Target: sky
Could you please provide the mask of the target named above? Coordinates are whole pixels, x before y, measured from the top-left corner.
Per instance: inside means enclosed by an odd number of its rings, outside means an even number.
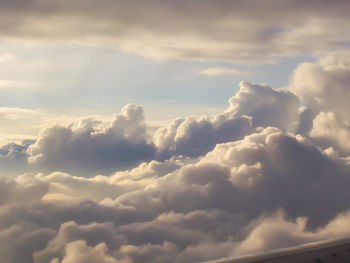
[[[349,1],[254,0],[238,1],[180,0],[100,1],[0,0],[0,263],[139,263],[184,263],[201,262],[259,252],[350,235],[350,36]]]

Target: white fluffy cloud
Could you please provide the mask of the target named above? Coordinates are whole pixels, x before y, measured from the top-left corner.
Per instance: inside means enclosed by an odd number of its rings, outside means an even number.
[[[297,67],[292,77],[289,89],[300,97],[307,107],[301,115],[302,116],[300,132],[304,134],[308,134],[314,139],[315,143],[324,149],[332,147],[339,153],[346,156],[349,154],[350,146],[348,140],[350,133],[349,124],[350,126],[350,57],[349,53],[336,53],[320,58],[317,64],[308,63],[304,63]]]
[[[314,118],[313,123],[312,130],[310,131],[310,135],[322,148],[326,149],[332,146],[339,153],[344,156],[349,156],[350,152],[350,127],[339,120],[333,112],[324,113],[326,112],[322,112]]]
[[[333,111],[339,119],[349,125],[350,117],[350,107],[349,103],[350,95],[350,55],[347,53],[341,53],[339,54],[334,54],[321,58],[318,63],[303,63],[296,68],[292,77],[290,86],[290,90],[300,97],[305,104],[316,114],[322,111],[326,112]]]

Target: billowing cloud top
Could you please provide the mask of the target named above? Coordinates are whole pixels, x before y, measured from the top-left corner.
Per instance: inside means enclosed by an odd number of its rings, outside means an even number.
[[[45,130],[41,133],[38,140],[27,149],[29,163],[35,166],[40,165],[42,169],[45,167],[56,170],[64,169],[66,171],[91,174],[102,173],[109,173],[118,169],[124,169],[143,161],[151,159],[156,150],[152,143],[148,142],[146,135],[146,126],[144,122],[143,110],[142,106],[138,106],[133,104],[129,104],[122,109],[122,113],[115,116],[114,120],[109,127],[98,129],[99,121],[91,118],[82,120],[78,128],[56,126]]]
[[[321,58],[319,62],[298,65],[287,89],[273,89],[266,85],[241,82],[237,93],[229,99],[228,108],[212,117],[174,119],[168,126],[159,128],[151,137],[147,131],[142,105],[127,104],[108,126],[94,118],[85,118],[77,125],[57,125],[42,131],[37,140],[3,146],[0,150],[1,173],[5,175],[0,181],[0,263],[60,263],[101,262],[108,263],[167,262],[182,263],[197,262],[278,248],[350,234],[350,151],[349,94],[350,56],[336,54]],[[59,10],[74,3],[51,4],[38,9],[38,1],[31,1],[24,8],[33,8],[39,12],[55,12],[59,20]],[[93,6],[92,2],[86,1],[84,15]],[[8,2],[8,10],[21,1]],[[315,6],[312,13],[322,13]],[[160,8],[167,8],[169,3],[165,2]],[[104,9],[102,0],[98,8]],[[73,8],[70,12],[79,12]]]
[[[18,39],[66,40],[88,44],[118,45],[125,50],[158,59],[171,58],[197,60],[222,60],[238,62],[274,61],[282,57],[298,54],[317,54],[337,48],[341,49],[349,45],[348,29],[350,25],[349,1],[343,0],[328,1],[322,0],[317,2],[296,0],[228,1],[211,1],[207,0],[197,1],[148,0],[144,1],[119,1],[101,0],[71,1],[67,0],[57,1],[35,0],[6,0],[2,2],[0,13],[0,36]]]

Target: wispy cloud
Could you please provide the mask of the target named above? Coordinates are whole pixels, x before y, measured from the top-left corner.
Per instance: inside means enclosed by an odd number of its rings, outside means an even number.
[[[45,84],[41,82],[35,81],[26,81],[18,80],[4,79],[0,79],[0,90],[14,89],[27,90],[36,90],[45,87]]]
[[[210,76],[217,76],[226,75],[245,76],[249,76],[254,74],[253,72],[243,71],[231,68],[213,67],[214,68],[209,68],[199,71],[198,70],[198,74]]]
[[[5,54],[0,54],[0,63],[3,63],[11,61],[17,60],[17,57],[12,53],[3,53]]]

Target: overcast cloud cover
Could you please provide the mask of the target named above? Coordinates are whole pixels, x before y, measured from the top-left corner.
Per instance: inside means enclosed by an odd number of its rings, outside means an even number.
[[[286,87],[278,88],[242,81],[236,93],[229,98],[227,108],[211,116],[177,118],[153,132],[146,119],[144,106],[131,103],[125,105],[109,124],[95,116],[43,128],[37,138],[4,145],[0,149],[0,263],[192,263],[286,247],[350,234],[350,55],[348,51],[349,1],[277,1],[199,1],[124,1],[83,1],[1,0],[0,17],[0,37],[34,41],[82,42],[86,45],[117,45],[126,50],[157,59],[223,60],[246,63],[261,61],[269,63],[284,57],[304,53],[319,57],[316,62],[301,63],[295,69]],[[1,107],[0,119],[29,120],[38,112]],[[214,75],[237,73],[233,71],[218,71]]]
[[[17,39],[74,41],[91,45],[117,45],[127,51],[158,59],[170,58],[196,60],[223,60],[237,62],[254,62],[258,61],[273,62],[282,57],[308,53],[318,54],[337,49],[344,49],[349,43],[348,29],[350,25],[349,14],[350,3],[346,0],[321,1],[286,0],[276,1],[266,0],[256,1],[252,0],[240,1],[222,0],[224,1],[196,0],[183,1],[161,0],[133,1],[123,0],[119,1],[101,0],[72,1],[68,0],[57,1],[35,0],[1,0],[0,36]]]

